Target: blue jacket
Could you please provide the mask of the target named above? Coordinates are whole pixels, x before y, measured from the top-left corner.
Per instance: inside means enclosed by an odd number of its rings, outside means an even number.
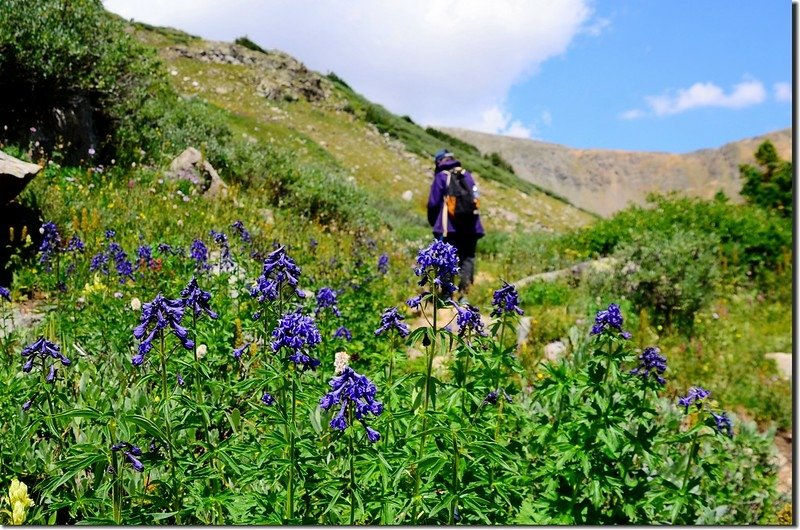
[[[444,160],[435,168],[427,205],[428,217],[429,224],[433,227],[433,234],[438,237],[443,234],[442,217],[442,209],[445,207],[444,202],[444,197],[446,190],[447,180],[447,176],[445,172],[461,166],[460,161],[450,158]],[[475,217],[474,226],[470,227],[470,233],[475,234],[477,239],[481,237],[485,234],[479,215]],[[464,170],[464,177],[467,184],[475,190],[475,182],[473,177],[470,172]],[[453,225],[452,220],[448,218],[447,233],[457,233],[456,227]]]

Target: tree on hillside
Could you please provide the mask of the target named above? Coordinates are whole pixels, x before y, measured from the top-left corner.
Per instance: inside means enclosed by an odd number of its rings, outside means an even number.
[[[740,174],[744,180],[741,194],[750,203],[766,209],[775,210],[788,217],[792,216],[793,191],[792,162],[781,160],[774,146],[769,140],[765,140],[757,149],[755,157],[759,167],[744,164],[740,165]]]

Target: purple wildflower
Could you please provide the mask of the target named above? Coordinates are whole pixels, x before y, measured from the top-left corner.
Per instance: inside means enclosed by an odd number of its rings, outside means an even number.
[[[629,372],[633,375],[640,375],[645,381],[651,373],[661,385],[666,385],[666,380],[661,376],[667,368],[666,358],[661,355],[658,347],[649,347],[644,349],[643,353],[639,357],[640,365]]]
[[[387,253],[383,253],[378,260],[377,268],[381,274],[387,274],[389,267],[389,257]]]
[[[695,404],[698,410],[702,408],[702,400],[709,396],[711,392],[699,387],[691,387],[686,396],[679,398],[678,405],[686,408],[685,412],[688,413],[688,409],[690,405]]]
[[[108,255],[104,252],[101,252],[92,257],[89,269],[93,272],[98,270],[103,273],[107,275],[109,274],[109,269],[108,265],[109,259]]]
[[[141,456],[142,452],[138,447],[127,442],[120,442],[120,443],[112,445],[111,450],[116,451],[122,450],[127,460],[135,471],[141,472],[145,469],[142,463],[136,456]]]
[[[270,393],[266,392],[262,395],[261,400],[265,405],[270,406],[274,405],[275,403],[275,399]]]
[[[332,390],[320,399],[320,407],[324,410],[329,410],[335,405],[340,405],[339,410],[329,424],[333,428],[339,430],[345,430],[348,424],[346,415],[348,410],[352,410],[353,415],[364,425],[369,439],[372,443],[379,441],[380,435],[366,424],[366,416],[370,414],[377,416],[383,412],[383,404],[376,400],[377,388],[367,377],[357,373],[351,367],[347,366],[340,375],[333,377],[329,383]]]
[[[194,313],[195,317],[199,316],[204,312],[212,319],[218,319],[218,314],[212,310],[209,305],[211,294],[199,288],[196,278],[192,278],[185,288],[181,292],[181,297],[184,307],[190,308]]]
[[[28,399],[22,406],[22,411],[27,412],[32,407],[33,401],[32,399]]]
[[[307,355],[304,350],[312,348],[321,342],[321,336],[313,319],[304,315],[298,311],[283,315],[272,334],[274,339],[272,343],[273,351],[277,352],[282,348],[286,348],[292,352],[287,358],[305,370],[310,368],[314,370],[319,365],[320,361]]]
[[[244,225],[241,220],[236,220],[231,226],[236,234],[240,237],[241,241],[245,243],[251,243],[252,241],[251,235]]]
[[[327,287],[323,287],[318,292],[316,297],[317,307],[315,311],[317,315],[325,309],[328,308],[338,317],[342,317],[337,305],[337,292]]]
[[[404,318],[399,312],[396,307],[391,307],[384,310],[384,312],[381,317],[381,325],[375,332],[376,336],[393,329],[403,338],[409,335],[409,327],[403,322]]]
[[[208,255],[208,250],[204,243],[198,239],[194,239],[191,246],[190,255],[191,259],[195,260],[197,269],[208,269],[211,267],[207,265]]]
[[[504,281],[502,287],[494,292],[492,302],[493,310],[491,314],[492,317],[499,317],[505,314],[515,313],[519,315],[523,314],[522,310],[519,306],[519,297],[514,285]]]
[[[425,295],[430,294],[429,292],[425,292],[417,296],[410,298],[405,302],[407,306],[412,309],[416,309],[421,305],[422,299]]]
[[[295,289],[295,292],[302,296],[297,287],[299,275],[301,271],[292,258],[288,256],[284,246],[278,246],[277,249],[270,253],[264,261],[262,273],[262,277],[274,280],[280,288],[287,285]]]
[[[77,235],[73,235],[70,239],[67,244],[66,251],[69,252],[84,252],[85,246],[81,239]]]
[[[602,310],[597,312],[594,326],[592,327],[591,334],[593,335],[598,334],[607,329],[615,328],[618,331],[622,331],[623,319],[618,305],[614,303],[611,303],[606,310]]]
[[[240,360],[240,359],[245,352],[248,351],[251,344],[249,341],[239,348],[233,350],[233,356],[236,360]]]
[[[717,430],[721,433],[726,435],[731,438],[733,437],[733,428],[731,420],[728,416],[726,412],[722,412],[722,414],[718,415],[712,412],[712,415],[715,421]]]
[[[107,229],[105,232],[105,235],[106,239],[112,239],[114,238],[116,234],[115,230],[111,229]]]
[[[210,234],[216,244],[220,246],[220,270],[229,270],[236,265],[231,257],[227,235],[222,232],[218,232],[212,229]]]
[[[10,291],[9,289],[4,287],[0,286],[0,298],[4,298],[5,299],[9,302],[11,302]]]
[[[334,338],[347,340],[348,342],[352,340],[352,335],[349,329],[344,326],[340,326],[334,333]]]
[[[428,247],[419,251],[417,259],[417,266],[414,270],[416,275],[421,277],[418,285],[423,286],[430,281],[441,288],[443,295],[451,295],[456,289],[453,280],[459,271],[457,251],[453,246],[441,240],[436,240]]]
[[[39,262],[46,265],[47,272],[51,270],[50,259],[60,250],[61,238],[56,226],[52,221],[49,221],[44,223],[40,229],[40,232],[43,236],[39,249],[40,254],[41,254]]]
[[[459,336],[463,336],[468,333],[473,333],[482,336],[487,336],[479,311],[476,307],[469,304],[465,304],[462,306],[455,306],[458,312],[456,322],[459,328]]]
[[[126,278],[133,277],[133,266],[128,259],[127,255],[120,245],[113,241],[108,244],[108,254],[115,260],[115,266],[119,279],[120,283],[124,283]]]
[[[152,260],[152,248],[148,245],[142,245],[137,248],[137,256],[139,265],[144,265],[144,267],[150,267]]]
[[[180,373],[176,373],[176,376],[177,384],[182,387],[185,385],[185,382],[181,374]]]
[[[61,353],[59,346],[41,337],[34,342],[23,349],[20,356],[27,359],[23,367],[23,371],[27,373],[31,371],[34,361],[37,356],[43,359],[52,358],[60,361],[63,366],[70,366],[72,362]]]
[[[165,298],[160,293],[150,302],[143,304],[142,308],[141,323],[134,329],[133,334],[135,338],[142,341],[138,352],[132,359],[132,365],[138,366],[144,362],[144,355],[152,349],[152,343],[158,332],[162,332],[168,326],[186,349],[192,350],[195,344],[188,336],[188,331],[180,325],[184,312],[183,300],[173,300]],[[147,328],[151,328],[148,334]]]

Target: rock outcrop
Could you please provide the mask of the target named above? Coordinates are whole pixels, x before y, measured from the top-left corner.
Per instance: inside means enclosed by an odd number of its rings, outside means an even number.
[[[227,196],[228,190],[227,186],[213,167],[196,148],[189,147],[174,159],[170,165],[169,171],[167,174],[168,178],[179,180],[187,180],[194,184],[201,193],[205,193],[211,197],[222,197]]]
[[[0,205],[5,205],[18,196],[41,169],[41,167],[35,164],[25,162],[0,151]]]

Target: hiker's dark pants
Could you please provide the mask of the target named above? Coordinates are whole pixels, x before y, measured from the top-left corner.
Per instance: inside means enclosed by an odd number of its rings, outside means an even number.
[[[475,258],[478,235],[473,233],[468,233],[462,234],[458,232],[449,234],[443,240],[456,248],[458,256],[460,269],[460,282],[459,289],[460,295],[465,296],[469,290],[474,281]]]

